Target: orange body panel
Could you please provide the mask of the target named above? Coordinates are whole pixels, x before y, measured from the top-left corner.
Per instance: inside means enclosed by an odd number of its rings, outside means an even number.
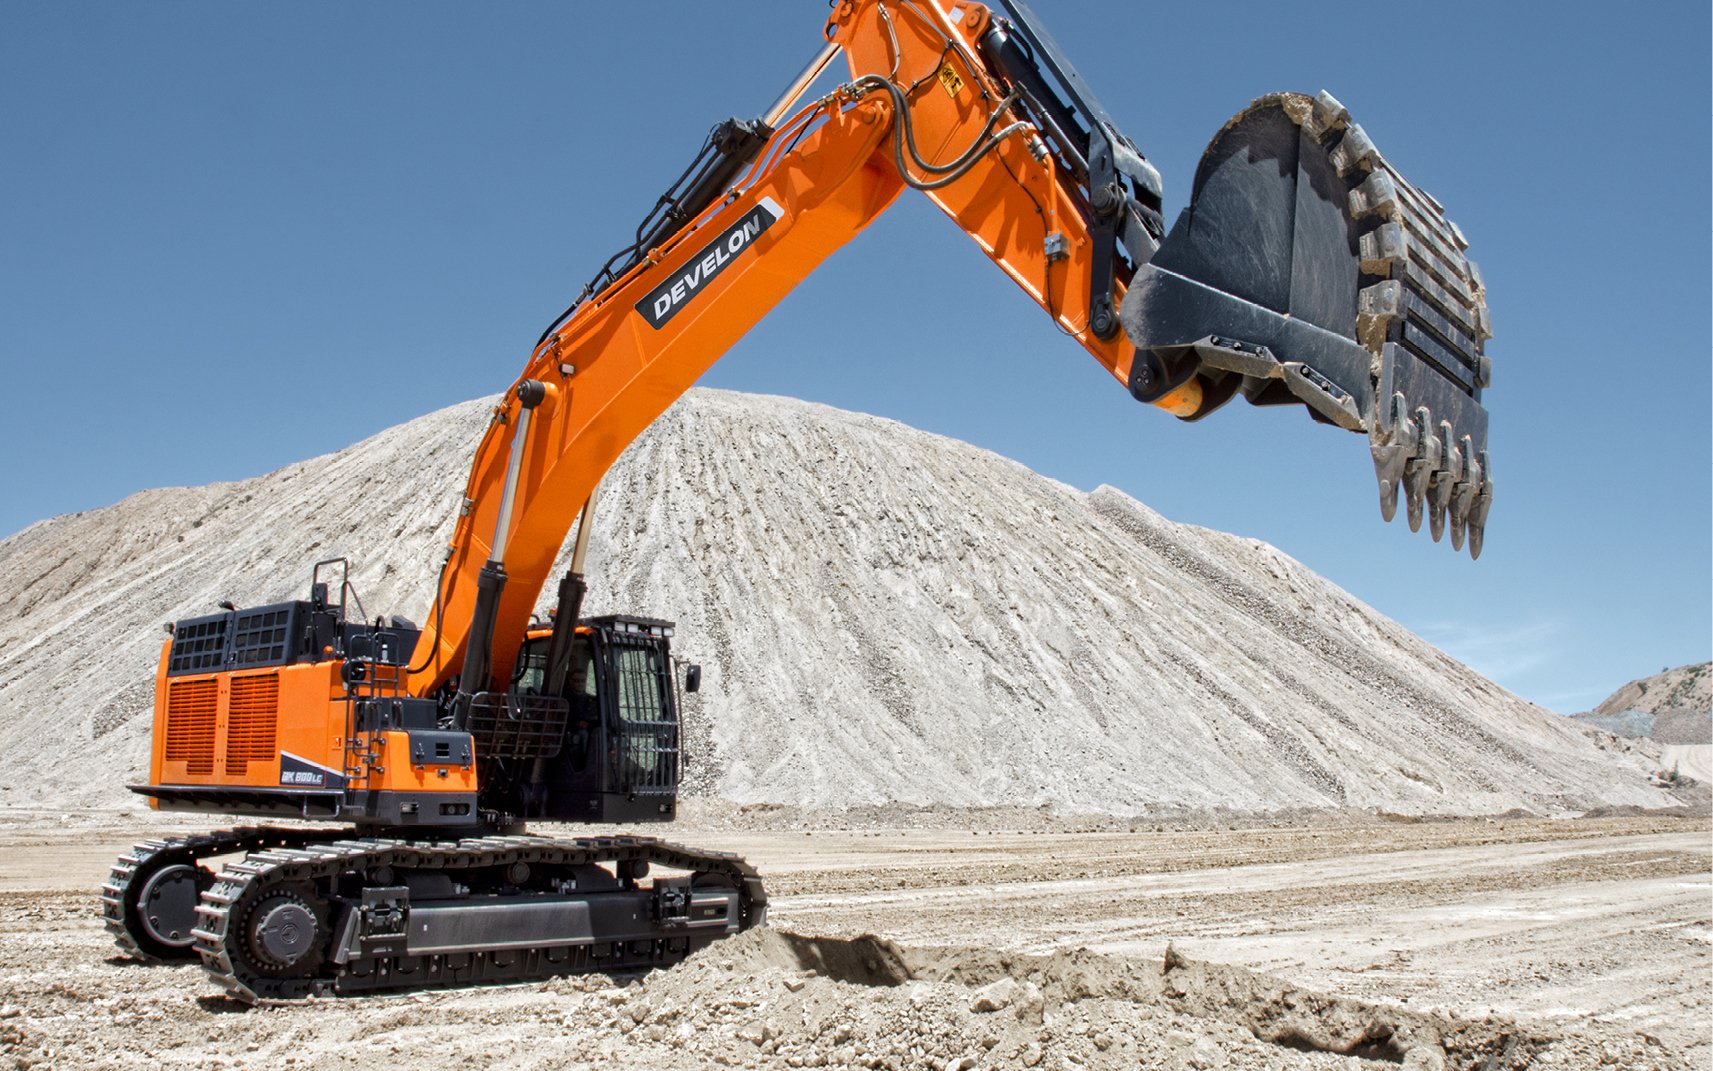
[[[477,773],[472,763],[415,762],[410,752],[408,733],[401,731],[388,731],[374,734],[363,742],[371,745],[374,762],[359,787],[374,790],[391,790],[417,793],[445,791],[449,792],[472,793],[477,790]]]
[[[347,710],[339,672],[342,662],[332,661],[250,670],[167,676],[168,642],[164,647],[157,674],[150,780],[152,784],[280,788],[280,753],[288,753],[315,765],[343,771]]]
[[[167,676],[168,641],[158,668],[150,784],[157,785],[271,789],[295,787],[282,780],[282,753],[348,778],[349,789],[476,792],[476,772],[472,763],[412,762],[407,732],[391,731],[357,735],[347,750],[350,708],[341,676],[343,662],[335,660],[261,669]],[[398,692],[398,681],[380,681],[382,691]]]

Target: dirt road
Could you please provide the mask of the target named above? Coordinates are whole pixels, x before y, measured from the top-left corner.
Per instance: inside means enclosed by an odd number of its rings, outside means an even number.
[[[627,1066],[1115,1067],[1604,1066],[1707,1068],[1713,1061],[1713,863],[1705,819],[1506,820],[1196,831],[702,830],[675,828],[673,838],[748,855],[773,889],[772,929],[645,980],[579,979],[475,993],[449,992],[250,1010],[218,998],[196,968],[141,967],[117,960],[95,916],[94,895],[112,857],[136,837],[165,831],[151,819],[0,814],[0,1056],[23,1066],[367,1067],[415,1064],[560,1068],[601,1065],[613,1053]],[[1161,973],[1168,943],[1178,966]]]

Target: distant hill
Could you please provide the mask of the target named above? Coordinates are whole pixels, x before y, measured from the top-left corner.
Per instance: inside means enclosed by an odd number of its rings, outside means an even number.
[[[1713,664],[1705,662],[1662,671],[1658,674],[1627,683],[1591,711],[1573,716],[1580,721],[1627,738],[1649,737],[1662,745],[1713,745]]]

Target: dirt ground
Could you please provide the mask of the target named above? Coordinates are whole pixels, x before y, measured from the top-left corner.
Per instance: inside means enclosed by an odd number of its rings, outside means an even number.
[[[742,853],[760,866],[772,893],[771,926],[713,947],[674,969],[643,978],[592,977],[513,987],[248,1008],[222,999],[197,967],[138,966],[117,957],[97,918],[95,895],[112,858],[132,841],[176,828],[152,816],[0,812],[0,1067],[330,1068],[408,1066],[540,1068],[623,1067],[1121,1068],[1707,1068],[1713,1065],[1713,859],[1707,818],[1634,817],[1321,823],[1273,828],[1165,828],[1061,821],[897,829],[839,828],[838,819],[681,822],[671,839]]]

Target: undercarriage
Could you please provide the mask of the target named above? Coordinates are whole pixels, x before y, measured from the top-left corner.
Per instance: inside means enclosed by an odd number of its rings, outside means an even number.
[[[755,870],[736,856],[631,836],[576,838],[494,836],[418,841],[341,837],[338,831],[245,827],[193,837],[144,842],[119,859],[103,892],[104,919],[123,952],[156,963],[199,959],[230,997],[250,1003],[395,990],[528,981],[579,973],[645,970],[673,964],[715,940],[765,922],[766,894]],[[205,861],[242,853],[216,873]]]

